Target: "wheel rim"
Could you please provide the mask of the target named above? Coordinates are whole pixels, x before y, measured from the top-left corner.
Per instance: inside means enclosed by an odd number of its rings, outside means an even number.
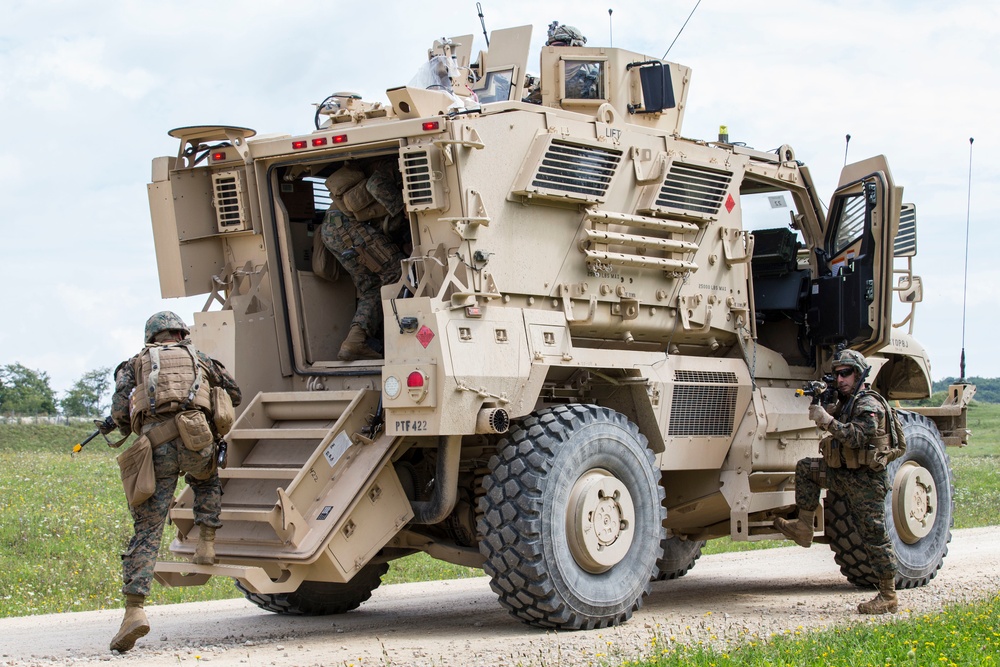
[[[635,509],[631,495],[624,483],[604,469],[592,469],[581,476],[572,488],[567,505],[567,535],[570,553],[581,568],[595,574],[607,571],[622,560],[628,552],[634,537]]]
[[[913,544],[930,533],[934,525],[938,503],[936,486],[930,471],[913,461],[906,461],[898,470],[894,480],[892,492],[892,502],[893,518],[900,538],[907,544]]]

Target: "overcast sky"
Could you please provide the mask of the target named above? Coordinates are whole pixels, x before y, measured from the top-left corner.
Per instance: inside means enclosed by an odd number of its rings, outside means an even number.
[[[408,83],[435,38],[475,33],[474,53],[485,46],[475,2],[234,1],[3,0],[0,27],[0,365],[17,362],[50,375],[52,388],[62,393],[87,371],[115,364],[139,350],[145,318],[162,308],[175,310],[190,323],[206,298],[160,299],[146,191],[152,157],[177,153],[169,129],[198,124],[243,125],[262,133],[306,133],[312,129],[314,104],[334,91],[355,90],[371,101],[386,101],[384,89]],[[830,198],[844,160],[846,133],[851,161],[885,153],[906,201],[917,204],[919,253],[914,263],[925,284],[925,300],[917,309],[915,334],[931,355],[933,379],[959,375],[967,222],[969,231],[966,337],[967,375],[1000,376],[1000,355],[992,348],[1000,318],[1000,238],[991,204],[999,199],[996,126],[1000,124],[1000,3],[982,0],[924,1],[703,0],[667,58],[694,68],[683,135],[713,140],[720,124],[728,125],[731,139],[766,151],[788,143],[809,167],[823,198]],[[697,1],[482,1],[488,30],[532,23],[534,45],[540,46],[553,19],[580,28],[591,46],[608,44],[662,57]],[[537,72],[537,47],[529,59],[529,71]]]

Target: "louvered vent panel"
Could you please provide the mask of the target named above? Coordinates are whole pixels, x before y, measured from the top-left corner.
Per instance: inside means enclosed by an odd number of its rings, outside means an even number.
[[[734,427],[738,387],[736,374],[729,372],[714,372],[677,370],[675,374],[675,381],[670,419],[668,431],[668,436],[701,436],[730,437]]]
[[[436,147],[420,145],[406,148],[402,151],[400,160],[403,179],[403,195],[408,209],[418,211],[442,209],[443,204],[443,196],[440,183],[442,176],[439,165],[439,151]]]
[[[698,371],[688,370],[676,370],[674,378],[676,382],[695,383],[706,383],[733,384],[737,383],[737,377],[735,373],[729,372]]]
[[[899,226],[894,242],[894,256],[900,257],[907,256],[915,256],[917,251],[916,245],[916,217],[915,206],[911,204],[903,204],[901,210]]]
[[[618,150],[571,143],[558,139],[546,138],[547,144],[540,158],[528,158],[537,160],[527,180],[514,189],[515,194],[519,194],[558,200],[576,200],[588,202],[604,202],[615,174],[621,162],[622,152]]]
[[[674,209],[712,215],[717,215],[728,189],[732,177],[731,173],[714,171],[690,165],[674,163],[671,168],[654,202],[656,207],[666,209]]]
[[[216,209],[218,232],[226,232],[243,230],[247,228],[247,217],[243,197],[243,189],[239,171],[234,171],[213,174],[213,202]]]

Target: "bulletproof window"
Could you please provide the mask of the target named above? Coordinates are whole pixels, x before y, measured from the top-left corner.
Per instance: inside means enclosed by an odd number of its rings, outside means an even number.
[[[561,99],[566,100],[593,100],[602,101],[607,100],[606,61],[602,60],[575,58],[563,58],[562,63],[562,81],[563,89]]]
[[[500,101],[508,101],[510,98],[514,68],[506,68],[493,71],[488,71],[484,78],[483,78],[479,87],[475,89],[478,99],[480,103],[488,103]]]
[[[834,240],[833,255],[838,254],[859,240],[864,232],[867,213],[865,198],[862,193],[858,193],[841,197],[838,201],[839,205],[831,217],[837,230]]]

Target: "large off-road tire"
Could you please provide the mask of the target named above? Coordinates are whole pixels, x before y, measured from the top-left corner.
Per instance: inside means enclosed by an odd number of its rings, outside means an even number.
[[[890,492],[886,499],[887,526],[897,561],[896,588],[903,589],[923,586],[936,576],[948,551],[953,523],[953,481],[945,445],[935,425],[928,417],[900,410],[907,447],[904,455],[889,465]],[[825,506],[826,532],[837,563],[849,581],[859,586],[872,587],[877,586],[877,579],[869,566],[867,553],[848,513],[846,503],[840,496],[828,491]]]
[[[542,410],[515,424],[490,461],[480,505],[480,549],[486,560],[484,567],[501,604],[514,616],[530,625],[567,630],[601,628],[627,621],[649,591],[664,534],[664,494],[652,454],[638,428],[622,414],[599,406],[574,404]]]
[[[237,587],[249,601],[266,610],[281,614],[313,616],[339,614],[355,609],[371,597],[372,592],[380,585],[382,576],[388,571],[389,565],[385,563],[370,563],[365,567],[347,583],[338,583],[311,581],[303,581],[296,591],[288,593],[266,594],[252,593],[236,582]]]
[[[694,565],[696,561],[700,558],[705,541],[683,540],[675,536],[664,537],[661,543],[661,554],[657,561],[658,574],[653,579],[659,581],[676,579],[686,574]]]

